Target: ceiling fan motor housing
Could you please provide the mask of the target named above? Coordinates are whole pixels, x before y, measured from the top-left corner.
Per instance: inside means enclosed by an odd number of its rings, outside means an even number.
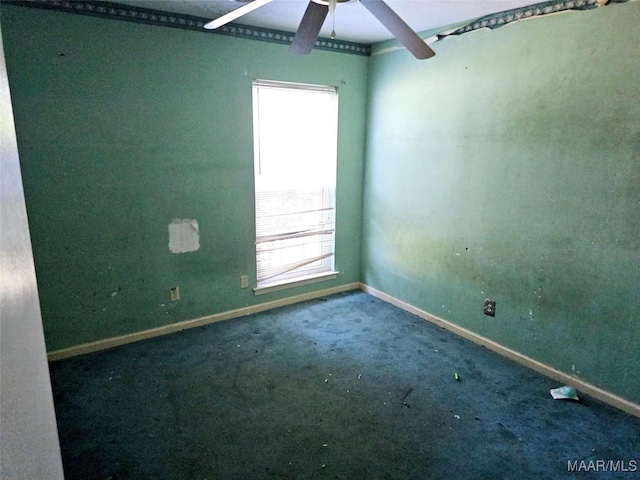
[[[322,5],[328,5],[330,1],[326,0],[311,0],[315,3]],[[358,0],[336,0],[336,3],[348,3],[353,2]]]

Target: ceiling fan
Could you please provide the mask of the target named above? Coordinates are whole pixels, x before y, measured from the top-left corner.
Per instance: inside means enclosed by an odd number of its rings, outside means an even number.
[[[435,52],[382,0],[310,0],[294,38],[289,53],[296,55],[306,55],[311,52],[327,15],[334,12],[336,4],[354,1],[358,1],[372,14],[418,59],[425,59],[434,56]],[[247,4],[204,25],[205,29],[215,29],[269,3],[274,0],[254,0]]]

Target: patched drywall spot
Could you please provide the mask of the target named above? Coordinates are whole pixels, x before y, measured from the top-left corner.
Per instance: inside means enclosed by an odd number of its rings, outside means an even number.
[[[197,251],[200,247],[199,242],[199,228],[197,220],[193,219],[175,219],[168,225],[169,235],[169,248],[174,253],[184,253]]]

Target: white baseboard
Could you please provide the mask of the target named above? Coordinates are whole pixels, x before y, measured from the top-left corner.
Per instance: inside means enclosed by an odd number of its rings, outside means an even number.
[[[565,373],[497,343],[473,332],[429,313],[371,287],[361,283],[360,289],[367,293],[404,310],[460,336],[485,347],[507,358],[532,369],[563,384],[571,386],[584,393],[635,416],[640,417],[640,405],[634,403],[582,380]]]
[[[250,306],[181,322],[171,324],[151,329],[115,337],[100,340],[66,348],[49,352],[47,357],[50,362],[114,347],[138,341],[168,334],[187,329],[206,325],[217,322],[249,315],[313,299],[347,291],[359,289],[360,284],[356,282],[329,288]]]

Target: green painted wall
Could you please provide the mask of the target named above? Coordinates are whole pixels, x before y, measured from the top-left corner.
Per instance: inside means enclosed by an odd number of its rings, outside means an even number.
[[[359,280],[366,93],[368,58],[317,51],[308,57],[291,58],[285,46],[202,33],[5,5],[1,9],[6,53],[47,345],[52,350],[151,328]],[[248,289],[240,289],[239,276],[248,274],[255,284],[254,215],[251,81],[255,78],[338,85],[340,98],[339,156],[337,206],[337,267],[342,273],[336,280],[257,297]],[[175,218],[198,219],[200,230],[200,249],[195,253],[174,254],[168,248],[168,224]],[[179,285],[182,301],[169,302],[169,287]]]
[[[639,3],[627,3],[520,22],[492,31],[480,31],[435,43],[436,58],[423,62],[414,61],[405,51],[371,57],[363,241],[363,282],[395,297],[633,401],[640,402],[640,120]],[[483,300],[489,298],[498,301],[496,318],[482,315]]]

